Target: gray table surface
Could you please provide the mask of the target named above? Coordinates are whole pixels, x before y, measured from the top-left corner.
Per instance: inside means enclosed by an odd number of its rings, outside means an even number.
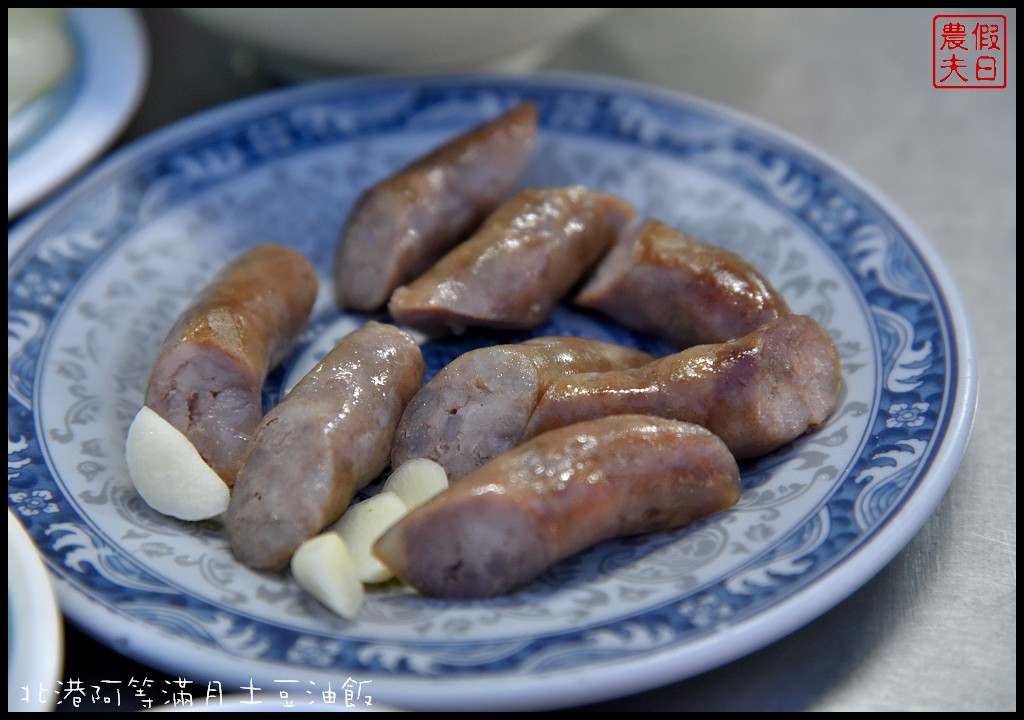
[[[949,92],[932,88],[932,18],[939,10],[620,9],[557,48],[542,68],[597,73],[692,93],[755,116],[825,151],[880,190],[922,230],[950,270],[972,324],[980,374],[980,391],[973,435],[950,491],[922,530],[890,564],[846,600],[796,632],[748,656],[686,681],[586,708],[594,710],[1016,710],[1016,424],[1015,419],[1016,275],[1016,10],[988,10],[1008,16],[1008,88]],[[143,10],[151,44],[152,68],[146,96],[121,141],[126,142],[186,115],[273,86],[266,76],[245,71],[238,49],[171,10]],[[65,675],[111,659],[72,628]]]

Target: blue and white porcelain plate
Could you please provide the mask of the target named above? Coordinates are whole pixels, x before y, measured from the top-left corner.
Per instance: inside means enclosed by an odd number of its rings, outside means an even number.
[[[225,107],[168,128],[120,152],[19,228],[9,251],[9,505],[25,523],[54,574],[65,611],[80,625],[129,656],[184,677],[219,680],[225,688],[296,681],[307,687],[369,682],[380,703],[420,709],[554,708],[615,697],[688,677],[753,651],[819,616],[869,579],[915,535],[946,491],[965,449],[975,402],[976,368],[965,313],[946,272],[929,245],[902,215],[860,179],[813,149],[753,120],[685,96],[600,78],[452,76],[333,81],[293,88]],[[542,110],[539,146],[522,185],[582,184],[626,197],[642,213],[734,250],[766,273],[797,313],[813,315],[832,335],[842,356],[843,385],[839,405],[826,426],[743,468],[743,495],[736,508],[684,530],[605,543],[560,564],[517,594],[482,602],[428,600],[393,585],[371,590],[356,621],[338,619],[302,593],[287,574],[256,573],[234,562],[219,523],[183,524],[158,515],[140,500],[127,478],[123,449],[128,425],[141,405],[149,369],[175,316],[224,263],[258,242],[284,243],[304,252],[320,270],[322,285],[311,330],[286,367],[271,378],[268,403],[335,337],[367,319],[333,309],[329,267],[339,231],[358,193],[428,149],[528,98]],[[607,322],[562,307],[537,334],[580,334],[667,350]],[[432,372],[473,344],[509,340],[505,335],[423,346]]]

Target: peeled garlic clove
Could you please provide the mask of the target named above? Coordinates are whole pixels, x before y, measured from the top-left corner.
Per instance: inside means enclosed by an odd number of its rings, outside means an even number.
[[[384,492],[393,492],[401,498],[409,510],[416,508],[444,490],[448,488],[448,479],[445,469],[434,461],[426,458],[407,460],[399,466],[387,479],[383,487]]]
[[[407,513],[407,508],[403,501],[394,492],[382,492],[377,495],[352,505],[330,529],[344,540],[352,554],[359,577],[364,583],[378,583],[393,578],[393,573],[373,555],[372,548],[377,539],[390,527]]]
[[[358,576],[355,562],[344,540],[338,534],[327,532],[309,539],[301,544],[291,558],[291,573],[300,587],[338,615],[350,619],[356,616],[364,598],[364,588]]]
[[[229,488],[202,458],[189,440],[179,431],[149,407],[143,406],[129,428],[125,449],[128,472],[135,487],[145,502],[159,512],[184,520],[194,521],[215,517],[227,509],[230,498]]]

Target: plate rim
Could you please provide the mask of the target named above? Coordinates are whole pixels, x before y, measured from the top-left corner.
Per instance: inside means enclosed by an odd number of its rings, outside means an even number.
[[[68,107],[37,137],[18,149],[8,163],[8,218],[9,222],[76,176],[111,143],[130,120],[141,102],[149,74],[149,50],[146,31],[140,13],[135,8],[67,8],[67,21],[76,41],[78,59],[73,72],[78,76]],[[107,48],[112,38],[116,47]],[[61,163],[54,162],[53,157],[61,157]]]
[[[181,120],[126,146],[94,172],[116,172],[119,162],[129,163],[165,142],[225,121],[226,116],[256,112],[261,103],[275,104],[279,95],[322,94],[323,88],[345,85],[348,89],[383,84],[488,82],[515,86],[571,82],[588,89],[623,90],[660,98],[669,103],[700,107],[789,144],[841,176],[874,203],[900,227],[930,275],[948,322],[942,324],[949,337],[948,353],[959,374],[947,423],[927,470],[921,473],[930,480],[926,488],[915,487],[913,495],[898,512],[901,523],[886,522],[870,536],[871,554],[858,551],[799,593],[734,625],[729,635],[757,637],[754,641],[717,649],[713,660],[681,674],[678,666],[653,672],[675,653],[673,647],[653,652],[618,673],[637,675],[628,682],[610,682],[602,675],[602,695],[597,698],[585,671],[574,670],[568,681],[559,677],[530,691],[525,689],[513,708],[552,708],[552,693],[558,692],[558,705],[569,705],[615,697],[681,680],[749,654],[802,627],[841,602],[891,562],[933,514],[956,474],[970,438],[977,401],[978,370],[975,346],[966,308],[949,272],[931,242],[894,202],[837,158],[784,130],[736,109],[678,91],[636,82],[586,73],[542,72],[523,77],[488,73],[413,73],[329,80],[278,89],[221,105]],[[34,215],[34,220],[15,227],[15,236],[27,240],[32,231],[61,205],[55,200]],[[468,689],[458,705],[469,707],[493,707],[493,690],[481,690],[474,701]],[[436,709],[450,707],[451,697],[436,697]],[[417,707],[428,708],[431,701],[418,697]],[[159,667],[161,658],[154,654],[146,660]],[[77,182],[76,187],[89,185],[92,175]],[[793,604],[807,606],[801,613],[792,613]],[[70,194],[62,202],[72,202]]]
[[[41,686],[44,682],[55,687],[63,662],[63,623],[50,572],[47,568],[31,537],[13,512],[8,507],[8,611],[9,623],[17,623],[21,630],[12,634],[9,630],[8,712],[31,710],[52,710],[56,703],[56,695],[51,693],[45,703],[34,704],[32,700],[33,688],[29,685],[29,709],[22,704],[20,683],[27,677]]]

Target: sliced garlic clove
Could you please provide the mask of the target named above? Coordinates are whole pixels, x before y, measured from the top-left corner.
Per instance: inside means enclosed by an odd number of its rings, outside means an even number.
[[[345,542],[338,534],[327,532],[309,539],[302,543],[291,558],[291,572],[299,586],[331,610],[344,618],[353,619],[357,614],[364,598],[364,588],[359,578],[355,562]]]
[[[372,548],[377,539],[390,527],[407,513],[406,504],[394,492],[382,492],[377,495],[352,505],[330,529],[344,540],[352,554],[359,577],[364,583],[377,583],[387,581],[393,577],[393,573],[373,555]]]
[[[448,488],[448,479],[445,469],[434,461],[426,458],[407,460],[399,466],[386,480],[383,487],[384,492],[393,492],[401,498],[409,510],[416,508],[444,490]]]
[[[149,407],[143,406],[129,428],[125,449],[128,472],[135,487],[145,502],[159,512],[184,520],[194,521],[212,518],[227,510],[230,498],[229,488],[202,458],[189,440],[179,431]]]

